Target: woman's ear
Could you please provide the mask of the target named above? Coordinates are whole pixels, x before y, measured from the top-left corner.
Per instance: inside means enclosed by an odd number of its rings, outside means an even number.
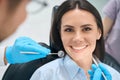
[[[100,29],[98,29],[97,38],[98,41],[100,39],[101,35],[102,34]]]

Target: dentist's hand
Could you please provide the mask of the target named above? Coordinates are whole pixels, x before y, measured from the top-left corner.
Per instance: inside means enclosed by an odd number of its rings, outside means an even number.
[[[50,50],[40,45],[36,42],[30,38],[26,37],[21,37],[17,39],[16,40],[13,46],[10,46],[6,48],[6,58],[8,63],[12,64],[19,63],[23,63],[31,61],[37,59],[45,57],[50,53]],[[35,53],[31,53],[30,55],[30,53],[28,54],[27,52],[35,52]],[[20,53],[23,52],[25,53]],[[34,54],[36,53],[37,53],[38,54]]]
[[[95,64],[92,64],[92,70],[89,70],[88,72],[90,75],[90,80],[105,80],[102,75],[102,71],[104,73],[107,79],[108,80],[112,80],[112,77],[109,71],[105,68],[104,64],[100,63],[98,68]]]

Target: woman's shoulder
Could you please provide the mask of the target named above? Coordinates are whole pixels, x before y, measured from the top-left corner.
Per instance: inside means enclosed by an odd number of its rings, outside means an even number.
[[[120,80],[120,73],[112,67],[106,64],[105,65],[105,66],[111,74],[112,76],[112,80]]]
[[[45,64],[37,69],[39,71],[43,71],[43,72],[47,70],[54,70],[58,68],[60,63],[62,59],[61,58],[59,59],[59,58],[52,61]]]
[[[37,79],[41,80],[45,80],[43,79],[48,80],[49,80],[53,78],[53,76],[57,75],[56,74],[56,71],[59,70],[59,64],[61,60],[62,59],[57,59],[52,61],[48,63],[47,63],[44,65],[40,67],[35,71],[30,80],[39,80]]]

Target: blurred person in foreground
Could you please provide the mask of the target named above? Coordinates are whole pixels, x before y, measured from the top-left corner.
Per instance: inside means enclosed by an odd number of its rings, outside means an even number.
[[[21,37],[17,39],[16,40],[13,46],[4,47],[0,46],[0,65],[4,65],[8,63],[12,64],[19,63],[23,63],[28,62],[32,60],[38,59],[39,58],[44,57],[51,51],[48,49],[43,47],[33,40],[27,37]],[[23,23],[26,18],[27,14],[27,12],[26,8],[28,4],[32,1],[37,1],[35,0],[0,0],[0,42],[1,42],[14,33],[18,27],[19,27],[21,23]],[[28,52],[33,52],[40,53],[36,55],[32,54],[26,54]],[[25,54],[21,54],[21,52],[24,52]]]

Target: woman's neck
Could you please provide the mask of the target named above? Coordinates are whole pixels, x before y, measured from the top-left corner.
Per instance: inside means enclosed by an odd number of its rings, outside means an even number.
[[[84,71],[88,79],[89,80],[89,77],[88,70],[92,69],[91,68],[92,62],[92,56],[91,58],[85,59],[81,61],[77,61],[77,63]]]

